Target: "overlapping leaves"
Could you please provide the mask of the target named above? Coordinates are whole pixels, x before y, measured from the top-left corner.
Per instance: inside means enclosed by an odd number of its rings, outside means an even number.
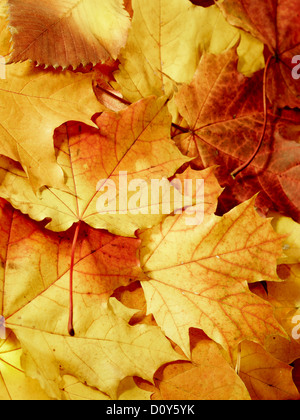
[[[296,14],[289,18],[287,1],[271,1],[257,8],[258,2],[227,0],[203,8],[185,0],[143,0],[98,2],[90,0],[59,2],[0,1],[1,54],[7,57],[6,78],[0,81],[0,206],[0,307],[9,335],[0,341],[0,398],[31,398],[33,393],[40,399],[219,399],[299,399],[290,364],[300,358],[300,344],[292,329],[299,310],[299,195],[299,85],[291,76],[290,61],[300,44],[297,29],[298,1],[292,2]],[[149,193],[153,178],[183,185],[185,179],[205,181],[201,204],[195,188],[190,189],[191,201],[187,208],[173,201],[168,214],[151,214],[152,205],[161,205],[164,198],[140,208],[141,191],[128,191],[121,210],[120,174],[127,174],[126,182],[140,180]],[[113,214],[98,211],[97,201],[111,180],[116,184],[118,206]],[[262,139],[256,155],[234,180],[229,174],[248,159]],[[72,304],[75,337],[68,335],[68,317]],[[274,56],[264,74],[264,45]],[[10,44],[7,20],[13,38]],[[265,218],[271,209],[274,219]],[[37,63],[51,68],[34,68]]]

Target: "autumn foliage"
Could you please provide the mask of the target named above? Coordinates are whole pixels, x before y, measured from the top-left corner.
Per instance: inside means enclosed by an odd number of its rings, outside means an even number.
[[[0,0],[0,54],[6,62],[0,69],[0,399],[177,400],[300,400],[300,64],[300,0],[223,0],[215,1],[163,0],[67,0]],[[173,186],[188,180],[203,180],[202,223],[188,224],[187,219],[198,204],[196,190],[189,191],[191,201],[188,209],[172,201],[168,214],[162,211],[164,198],[140,208],[131,190],[125,195],[120,172],[132,186],[137,180],[148,192],[154,180],[167,180]],[[99,212],[99,202],[105,182],[116,185],[116,212]],[[120,204],[125,196],[126,212]]]

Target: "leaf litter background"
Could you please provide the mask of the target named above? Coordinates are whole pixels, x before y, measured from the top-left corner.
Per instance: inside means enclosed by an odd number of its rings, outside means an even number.
[[[58,1],[0,0],[0,54],[6,57],[6,78],[0,80],[0,230],[0,305],[7,329],[6,339],[0,339],[0,399],[134,399],[191,400],[224,399],[297,400],[300,396],[300,342],[291,335],[300,314],[300,165],[300,81],[292,78],[292,57],[300,53],[300,0],[274,0],[264,3],[253,0],[196,1],[180,0],[105,0]],[[187,212],[176,214],[174,204],[169,215],[137,214],[100,215],[96,208],[98,181],[109,178],[117,183],[119,170],[128,172],[128,182],[137,178],[150,185],[151,179],[204,179],[204,222],[197,226],[186,225]],[[75,337],[68,335],[70,277],[73,283]],[[234,179],[230,174],[251,158],[261,139],[262,143],[253,159]],[[128,194],[128,206],[133,211],[138,201]]]

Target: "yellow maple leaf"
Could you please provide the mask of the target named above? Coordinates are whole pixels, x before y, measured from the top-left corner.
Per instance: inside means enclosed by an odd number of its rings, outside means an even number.
[[[136,255],[139,240],[130,238],[116,237],[102,230],[82,231],[82,236],[78,236],[78,249],[74,258],[74,322],[76,334],[74,338],[68,334],[70,254],[70,240],[67,232],[61,236],[50,231],[44,230],[42,226],[26,217],[1,200],[1,223],[0,248],[1,252],[0,305],[1,321],[5,320],[5,325],[15,333],[23,350],[23,367],[27,375],[38,380],[45,391],[52,398],[62,398],[64,386],[63,375],[75,376],[79,381],[97,389],[111,397],[116,399],[120,381],[127,377],[136,375],[151,381],[154,373],[161,364],[178,359],[178,354],[173,351],[169,342],[157,326],[142,325],[130,326],[128,322],[136,311],[126,307],[114,298],[109,299],[115,288],[144,276],[139,267]]]
[[[240,58],[239,65],[239,70],[248,76],[264,66],[263,49],[263,44],[247,33],[228,24],[217,6],[206,8],[194,6],[189,0],[132,0],[134,14],[126,46],[122,51],[119,58],[121,62],[120,70],[115,73],[115,77],[118,83],[115,85],[117,90],[121,90],[125,98],[132,102],[152,94],[159,95],[165,94],[169,96],[174,91],[176,83],[187,83],[191,81],[198,64],[201,54],[205,51],[217,54],[233,46],[239,41],[238,52]]]
[[[97,120],[99,130],[76,124],[62,127],[56,139],[58,163],[64,170],[67,186],[62,190],[50,188],[43,190],[39,197],[34,194],[25,175],[14,163],[0,158],[3,178],[0,188],[0,195],[10,201],[14,207],[38,221],[48,218],[52,220],[46,225],[50,230],[59,231],[67,230],[72,224],[81,220],[94,227],[106,229],[113,233],[133,237],[136,229],[150,227],[166,216],[160,212],[154,215],[154,208],[159,201],[148,199],[148,193],[151,194],[152,179],[170,178],[179,167],[190,160],[181,154],[175,144],[170,138],[170,130],[171,118],[168,112],[165,98],[149,97],[118,113],[104,112]],[[97,190],[97,184],[104,185],[113,181],[116,189],[116,205],[114,210],[101,212],[97,204],[104,191]],[[130,183],[139,180],[147,191],[147,204],[142,212],[137,212],[133,190],[124,200],[121,195],[130,187]],[[119,208],[124,204],[124,209]]]
[[[279,283],[267,283],[268,295],[264,298],[271,303],[274,309],[274,314],[279,323],[283,326],[289,337],[289,339],[285,339],[282,337],[272,337],[267,340],[267,350],[275,357],[287,363],[292,363],[295,359],[300,358],[300,274],[300,264],[285,264],[279,265],[277,270],[280,277],[283,281]]]
[[[2,110],[0,118],[0,153],[12,159],[21,163],[33,187],[37,189],[44,185],[53,186],[64,188],[64,178],[62,169],[57,165],[53,145],[53,136],[55,128],[69,120],[77,120],[92,125],[91,117],[97,112],[103,109],[95,97],[92,87],[92,74],[76,74],[72,72],[57,73],[52,70],[41,71],[28,62],[19,64],[6,65],[6,78],[0,81],[0,106]]]
[[[22,350],[21,345],[12,331],[7,330],[7,335],[5,339],[0,339],[0,400],[52,400],[43,390],[37,380],[27,376],[22,366]],[[70,375],[64,375],[62,379],[62,386],[61,391],[62,399],[73,400],[104,400],[108,401],[113,400],[108,395],[79,381],[78,379]],[[140,388],[136,385],[132,377],[127,377],[120,383],[117,394],[117,400],[149,400],[151,393]]]
[[[79,400],[102,400],[109,401],[113,400],[112,398],[100,391],[84,384],[79,381],[74,377],[70,375],[64,375],[63,379],[64,383],[63,390],[63,394],[66,399],[74,401]],[[138,400],[150,400],[150,391],[143,390],[136,385],[132,377],[126,377],[120,384],[118,391],[117,400],[131,400],[129,401]]]
[[[207,215],[201,225],[191,227],[186,225],[183,215],[168,217],[159,225],[142,233],[141,266],[151,280],[142,282],[148,306],[148,313],[152,313],[164,332],[189,355],[189,328],[193,327],[203,329],[206,334],[230,352],[243,340],[249,339],[263,343],[267,335],[285,334],[275,319],[270,305],[250,292],[247,283],[264,280],[279,281],[276,271],[276,260],[281,254],[281,244],[282,238],[273,231],[269,220],[259,217],[254,211],[252,199],[238,206],[222,217]]]
[[[42,389],[37,381],[26,376],[21,364],[21,360],[22,350],[20,344],[12,332],[13,331],[7,331],[7,337],[4,339],[0,339],[0,400],[48,400],[50,399]]]
[[[61,398],[61,390],[63,386],[63,375],[69,374],[109,395],[115,399],[120,381],[128,376],[139,376],[149,381],[153,381],[154,372],[163,364],[180,358],[178,354],[173,351],[171,346],[158,327],[143,325],[129,326],[128,322],[135,311],[125,307],[115,299],[110,300],[108,305],[99,305],[97,299],[84,296],[76,301],[76,306],[79,316],[77,320],[76,337],[70,337],[66,331],[66,322],[65,311],[68,300],[68,292],[65,284],[58,282],[18,311],[7,318],[7,326],[12,329],[21,343],[24,354],[24,366],[28,375],[39,380],[49,396],[53,398]]]

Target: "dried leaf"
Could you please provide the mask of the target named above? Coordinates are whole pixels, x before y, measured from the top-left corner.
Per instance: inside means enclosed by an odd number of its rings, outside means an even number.
[[[250,74],[263,67],[262,44],[245,32],[234,28],[228,24],[216,6],[207,9],[195,6],[187,0],[154,0],[150,2],[146,0],[133,0],[134,15],[127,43],[119,58],[121,62],[120,71],[115,73],[115,77],[125,98],[132,102],[153,94],[159,96],[164,94],[168,96],[177,90],[176,84],[190,82],[196,69],[201,53],[207,51],[214,53],[219,53],[233,46],[240,40],[238,51],[241,57],[239,68],[244,74]]]
[[[214,215],[207,216],[202,224],[192,228],[186,226],[184,215],[169,217],[159,225],[141,234],[142,245],[141,252],[141,266],[151,280],[146,282],[142,282],[148,306],[148,312],[152,312],[158,324],[168,336],[184,350],[185,354],[189,355],[189,342],[188,332],[191,327],[202,329],[212,339],[223,346],[228,351],[232,351],[242,340],[249,339],[263,344],[267,335],[281,335],[283,331],[273,316],[272,307],[266,302],[250,293],[246,282],[255,282],[263,280],[278,281],[276,273],[276,260],[281,254],[281,237],[272,230],[270,222],[258,216],[253,209],[253,199],[242,204],[221,218]]]
[[[177,169],[189,160],[180,153],[170,137],[170,118],[164,98],[157,99],[152,97],[143,100],[118,113],[105,112],[96,120],[99,130],[76,124],[62,127],[56,143],[59,164],[65,171],[67,190],[45,189],[38,198],[34,195],[24,174],[11,162],[2,159],[2,183],[0,187],[1,195],[24,213],[28,213],[31,218],[39,221],[48,218],[52,220],[46,226],[55,231],[67,230],[72,224],[81,220],[96,228],[106,229],[113,233],[133,237],[136,229],[150,227],[165,217],[162,213],[154,214],[154,209],[160,202],[150,198],[143,214],[136,213],[136,203],[130,204],[130,199],[135,193],[129,191],[126,199],[121,195],[128,187],[131,180],[141,180],[151,193],[151,180],[171,177]],[[107,210],[97,207],[97,201],[104,191],[100,191],[100,187],[104,189],[110,181],[114,182],[116,190],[116,199],[115,214],[112,214],[113,208]]]
[[[6,339],[0,340],[0,400],[48,400],[50,399],[42,389],[37,381],[26,376],[26,375],[21,365],[21,358],[22,350],[18,341],[12,332],[13,331],[7,331],[7,335]]]
[[[0,0],[0,325],[0,398],[79,400],[159,400],[268,400],[299,399],[300,322],[299,305],[299,242],[297,234],[300,220],[299,169],[300,156],[299,53],[299,0],[266,1],[147,0],[41,0]]]
[[[96,63],[105,61],[111,56],[116,60],[121,47],[125,44],[130,23],[128,13],[123,9],[123,0],[108,0],[101,2],[94,0],[69,0],[62,2],[47,0],[40,2],[29,0],[25,2],[21,0],[9,0],[10,12],[10,25],[12,29],[14,48],[10,61],[14,62],[23,61],[30,59],[39,63],[56,67],[61,66],[65,68],[69,66],[77,67],[81,64]]]
[[[245,0],[242,2],[235,0],[225,0],[217,3],[220,8],[223,12],[229,23],[246,30],[267,45],[274,58],[271,63],[267,81],[267,93],[270,101],[281,107],[299,107],[300,103],[300,85],[297,79],[293,78],[293,67],[297,64],[292,62],[293,57],[299,54],[300,38],[300,34],[298,29],[300,14],[300,4],[298,0],[272,0],[265,2],[261,2],[250,0]]]
[[[4,258],[1,262],[3,267],[1,280],[2,304],[1,312],[5,318],[7,327],[13,330],[22,345],[24,369],[29,376],[38,380],[43,388],[51,398],[62,398],[63,376],[68,374],[76,377],[81,381],[115,398],[120,381],[127,376],[140,376],[152,382],[154,372],[164,363],[178,359],[170,344],[158,327],[143,325],[130,326],[128,322],[135,311],[124,306],[115,299],[108,300],[114,289],[122,284],[122,279],[128,283],[139,271],[135,254],[138,240],[128,238],[115,238],[111,235],[101,231],[83,232],[76,255],[74,283],[74,314],[76,337],[70,337],[67,330],[69,299],[69,260],[70,252],[68,235],[63,237],[51,232],[45,232],[39,225],[12,209],[2,201],[1,229],[4,233],[2,240],[6,243]]]
[[[36,190],[44,185],[60,188],[64,188],[64,178],[62,170],[57,164],[54,152],[53,137],[55,128],[69,120],[76,120],[92,125],[91,117],[97,112],[103,109],[97,100],[92,89],[92,74],[76,74],[72,72],[57,73],[52,70],[41,71],[28,62],[20,64],[14,64],[7,66],[6,79],[0,81],[0,107],[2,108],[0,120],[0,153],[16,161],[20,162],[28,177],[32,186]]]
[[[58,235],[50,231],[43,231],[43,226],[29,219],[11,208],[9,204],[1,199],[1,233],[2,250],[1,257],[2,266],[1,279],[1,313],[6,317],[10,314],[14,313],[30,301],[38,297],[44,290],[53,285],[58,281],[68,284],[70,269],[71,246],[74,233],[74,229]],[[136,255],[140,244],[138,239],[119,237],[102,230],[96,230],[87,226],[82,226],[77,241],[77,248],[74,255],[74,289],[78,296],[86,294],[105,303],[113,292],[119,287],[144,278]],[[20,277],[20,270],[25,274]]]
[[[292,367],[287,364],[275,359],[257,344],[249,342],[244,342],[241,347],[241,363],[240,376],[246,385],[251,396],[251,400],[296,400],[300,399],[300,395],[292,379]]]
[[[189,129],[187,133],[182,134],[175,140],[183,153],[191,157],[198,158],[196,164],[201,167],[219,165],[217,176],[221,185],[227,187],[227,194],[239,203],[251,198],[255,193],[260,192],[256,204],[263,213],[272,208],[282,211],[286,215],[299,220],[300,216],[300,199],[299,190],[300,168],[299,164],[300,154],[300,145],[294,141],[288,140],[273,134],[276,128],[276,117],[268,115],[267,129],[261,146],[256,156],[244,170],[233,180],[230,174],[249,159],[257,147],[262,132],[264,119],[261,74],[259,73],[249,79],[240,74],[237,70],[237,56],[234,48],[227,52],[217,56],[209,54],[202,56],[193,80],[190,85],[184,85],[177,94],[175,99],[180,113],[186,121]],[[288,125],[289,121],[281,120],[280,127],[283,123]]]
[[[204,333],[194,331],[191,335],[191,345],[192,349],[190,362],[175,362],[159,369],[155,376],[155,383],[157,387],[152,398],[154,400],[249,400],[250,397],[244,384],[225,360],[221,354],[217,344],[205,337]]]

